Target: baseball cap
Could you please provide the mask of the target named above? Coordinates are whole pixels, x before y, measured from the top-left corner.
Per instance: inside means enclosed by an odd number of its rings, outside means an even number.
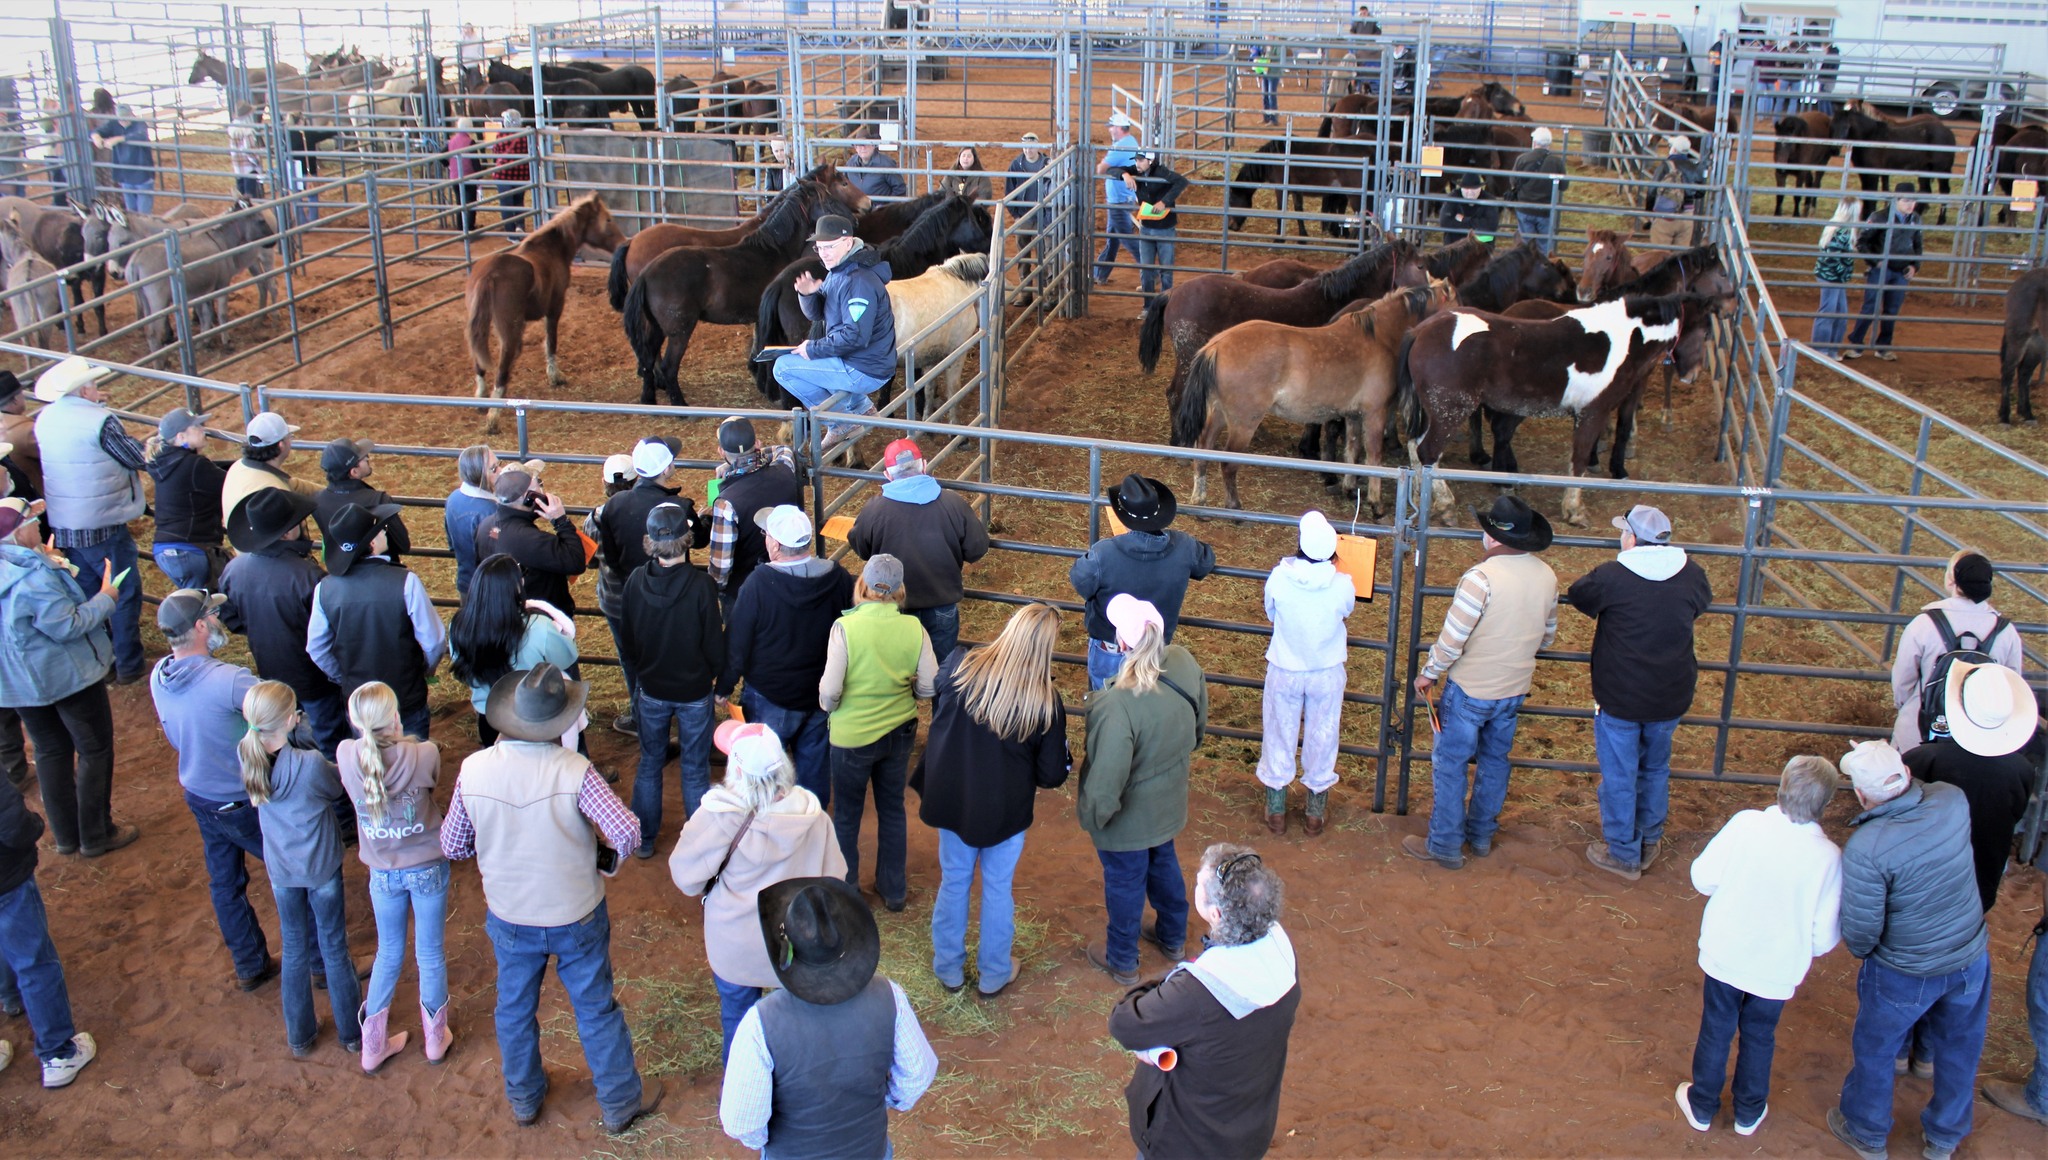
[[[177,590],[163,598],[159,605],[157,617],[160,630],[170,635],[181,635],[190,631],[206,616],[218,609],[227,600],[224,594],[210,594],[202,590],[186,588]]]
[[[609,455],[604,461],[601,468],[601,478],[603,482],[609,483],[614,481],[631,479],[635,473],[633,457],[622,453]]]
[[[814,241],[832,241],[842,239],[852,235],[854,231],[854,224],[849,218],[835,214],[830,214],[819,219],[809,240]]]
[[[1980,602],[1990,598],[1994,574],[1993,566],[1987,557],[1974,551],[1960,554],[1953,566],[1953,576],[1959,591],[1968,599]]]
[[[714,744],[744,771],[759,773],[787,759],[778,737],[763,723],[728,720],[720,723],[714,732]]]
[[[722,451],[737,454],[753,449],[757,444],[757,436],[751,420],[743,416],[731,416],[722,421],[718,429],[718,443]]]
[[[1611,522],[1615,528],[1630,531],[1641,544],[1664,544],[1669,542],[1672,532],[1672,526],[1668,517],[1659,509],[1646,505],[1635,505],[1626,516],[1614,517]]]
[[[876,595],[893,597],[900,591],[904,582],[903,565],[896,556],[886,553],[880,553],[868,559],[862,571],[861,579],[868,589]]]
[[[323,471],[349,471],[370,454],[374,443],[365,439],[350,439],[345,437],[332,440],[322,450],[320,464]]]
[[[675,539],[685,535],[692,529],[689,514],[682,505],[671,502],[664,502],[649,510],[644,528],[648,537],[656,539]]]
[[[758,510],[753,517],[757,526],[784,547],[795,548],[809,546],[813,532],[811,520],[803,510],[793,505],[785,504]]]
[[[633,449],[631,461],[633,471],[643,478],[656,478],[674,466],[675,454],[664,442],[657,439],[644,439]]]
[[[1040,140],[1040,136],[1034,132],[1026,132],[1020,137],[1020,141],[1027,143],[1038,143]]]
[[[896,478],[899,471],[907,472],[918,468],[923,458],[921,450],[916,442],[909,438],[900,438],[889,443],[885,449],[880,466],[891,479]]]
[[[204,422],[204,414],[193,412],[181,407],[172,410],[161,418],[159,424],[159,435],[167,442],[187,430]]]
[[[11,537],[18,528],[30,518],[30,505],[17,497],[10,497],[0,501],[0,538]]]
[[[1299,523],[1299,544],[1302,555],[1310,559],[1320,561],[1327,560],[1335,554],[1338,542],[1336,532],[1321,511],[1310,510],[1301,517]]]
[[[1126,593],[1120,593],[1111,599],[1105,610],[1105,614],[1115,628],[1117,643],[1127,646],[1135,646],[1147,624],[1156,625],[1164,629],[1163,617],[1155,605]]]
[[[269,411],[258,413],[250,420],[245,430],[248,443],[253,446],[271,446],[281,442],[300,429],[297,425],[288,424],[280,414]]]
[[[1113,126],[1120,127],[1129,127],[1134,124],[1133,120],[1126,114],[1120,111],[1112,111],[1108,118],[1108,123]]]
[[[534,486],[534,477],[525,470],[507,470],[500,473],[494,485],[494,495],[500,503],[517,505],[522,502],[527,494]]]
[[[1838,766],[1850,779],[1856,790],[1866,797],[1887,799],[1897,794],[1911,776],[1898,752],[1889,742],[1872,740],[1859,743],[1842,758]]]

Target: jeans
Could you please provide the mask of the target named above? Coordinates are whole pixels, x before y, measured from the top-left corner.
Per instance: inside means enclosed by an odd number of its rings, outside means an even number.
[[[70,1057],[73,1052],[71,1041],[76,1032],[62,968],[49,932],[46,909],[34,877],[0,896],[0,993],[11,993],[19,998],[34,1034],[36,1053],[44,1061]]]
[[[463,232],[472,232],[475,228],[475,207],[477,199],[477,187],[475,183],[464,181],[455,185],[457,197],[459,223]]]
[[[774,379],[806,408],[820,408],[833,394],[846,393],[855,397],[843,404],[843,409],[853,414],[869,414],[875,409],[869,396],[887,384],[888,378],[877,378],[852,368],[841,357],[805,358],[789,354],[778,357],[772,365]],[[851,425],[837,424],[828,431],[837,431]]]
[[[527,187],[521,184],[496,183],[500,224],[513,233],[521,232],[519,223],[526,217],[523,207]]]
[[[1431,855],[1453,861],[1462,855],[1462,844],[1468,842],[1476,849],[1489,848],[1498,826],[1498,817],[1506,796],[1510,769],[1508,759],[1518,722],[1517,713],[1525,695],[1489,700],[1470,697],[1452,680],[1443,680],[1439,711],[1442,732],[1435,738],[1432,756],[1433,798],[1428,840]],[[1466,766],[1475,765],[1468,806]]]
[[[1693,1056],[1689,1099],[1694,1116],[1703,1122],[1712,1122],[1720,1107],[1732,1039],[1740,1035],[1732,1095],[1737,1124],[1752,1125],[1766,1112],[1774,1047],[1775,1032],[1786,1001],[1765,999],[1742,991],[1710,976],[1704,976],[1702,1021]]]
[[[1547,209],[1533,211],[1518,208],[1514,210],[1520,240],[1535,242],[1547,258],[1554,252],[1556,241],[1552,231],[1551,214]]]
[[[747,720],[764,724],[777,735],[795,768],[797,783],[817,796],[823,806],[829,807],[833,798],[827,713],[815,706],[808,709],[788,709],[771,702],[748,686],[742,696],[742,709]]]
[[[263,185],[260,176],[238,175],[235,179],[235,184],[238,195],[254,200],[263,200]]]
[[[723,1036],[721,1058],[722,1066],[729,1058],[731,1041],[746,1013],[757,1003],[764,993],[762,988],[740,985],[728,982],[713,973],[712,977],[720,1003],[720,1017]]]
[[[1813,321],[1810,343],[1829,356],[1839,354],[1848,326],[1848,293],[1846,283],[1833,283],[1825,282],[1821,284],[1817,316]]]
[[[1104,893],[1107,916],[1105,955],[1110,965],[1121,972],[1135,972],[1138,962],[1138,942],[1145,904],[1149,900],[1155,912],[1158,940],[1167,945],[1184,942],[1187,929],[1188,902],[1185,883],[1172,840],[1145,850],[1097,852],[1104,872]]]
[[[548,1088],[540,1052],[538,1013],[540,986],[550,958],[570,999],[584,1056],[592,1072],[600,1107],[608,1119],[622,1119],[639,1107],[642,1087],[627,1026],[614,993],[608,909],[603,901],[580,921],[549,928],[512,924],[487,911],[486,926],[498,964],[495,1022],[508,1101],[520,1116],[537,1110]]]
[[[1897,316],[1902,310],[1906,294],[1907,277],[1903,271],[1894,271],[1882,266],[1868,272],[1865,278],[1866,286],[1856,321],[1847,341],[1851,348],[1862,345],[1873,317],[1878,317],[1879,323],[1874,346],[1881,348],[1891,346]]]
[[[1123,663],[1124,655],[1115,642],[1098,640],[1091,638],[1088,643],[1088,650],[1086,656],[1090,690],[1095,691],[1107,687],[1119,673]]]
[[[105,845],[115,828],[111,815],[111,780],[113,769],[113,718],[106,684],[101,680],[49,706],[21,707],[17,711],[35,752],[45,816],[54,843],[67,849],[97,850]]]
[[[859,834],[868,786],[872,783],[876,810],[877,850],[874,876],[876,892],[887,902],[900,902],[907,893],[907,824],[904,801],[908,762],[918,726],[914,716],[867,744],[854,747],[832,746],[833,820],[838,842],[848,867],[846,881],[857,886],[859,873]]]
[[[407,937],[407,917],[411,914],[421,1007],[438,1012],[449,1000],[444,942],[445,923],[451,877],[449,862],[445,858],[398,870],[370,869],[368,888],[379,937],[366,1002],[366,1010],[373,1015],[390,1008],[402,969]]]
[[[145,666],[139,628],[143,585],[131,572],[138,564],[138,548],[132,536],[124,527],[111,539],[93,545],[63,549],[65,556],[78,567],[77,582],[88,597],[98,593],[105,563],[111,561],[116,577],[126,569],[132,574],[120,586],[114,611],[108,622],[114,646],[117,673],[124,678],[141,674]]]
[[[401,706],[400,713],[400,724],[404,733],[418,740],[428,740],[430,736],[431,718],[431,710],[429,705],[424,702],[415,708],[407,709]],[[579,744],[579,752],[583,751],[583,747]]]
[[[316,937],[328,984],[328,997],[340,1043],[350,1051],[360,1050],[360,988],[347,940],[342,873],[338,866],[332,877],[321,886],[310,888],[272,885],[279,916],[282,957],[280,989],[288,1045],[297,1053],[312,1047],[317,1033],[310,960],[307,950],[309,935]]]
[[[213,554],[201,548],[156,546],[152,550],[152,559],[170,581],[174,589],[190,588],[212,590],[219,575]]]
[[[220,931],[233,960],[235,974],[242,979],[255,977],[266,969],[270,957],[265,937],[246,896],[249,882],[245,854],[262,859],[262,839],[257,810],[246,802],[226,803],[203,798],[186,791],[183,796],[198,825],[210,887],[211,899]]]
[[[935,659],[942,664],[958,646],[959,630],[958,603],[911,611],[911,615],[919,621],[931,642]]]
[[[1140,266],[1140,292],[1153,293],[1155,284],[1160,291],[1172,289],[1177,227],[1156,227],[1141,224],[1138,229],[1137,253]]]
[[[1267,123],[1277,122],[1277,101],[1278,77],[1270,74],[1259,77],[1263,120]]]
[[[1655,722],[1630,722],[1601,711],[1595,718],[1596,753],[1601,771],[1598,798],[1603,835],[1610,855],[1627,866],[1640,866],[1643,846],[1661,841],[1667,816],[1672,742],[1679,719]]]
[[[978,863],[981,874],[981,903],[978,957],[979,991],[995,992],[1010,981],[1014,922],[1013,877],[1025,843],[1025,830],[994,846],[977,848],[969,845],[951,830],[938,829],[938,847],[941,881],[934,902],[931,923],[934,973],[948,988],[963,985],[970,895]]]
[[[636,676],[630,667],[622,663],[619,668],[627,693],[627,715],[631,716],[637,714],[637,697],[639,686]],[[615,644],[615,656],[623,658],[626,653],[623,644],[626,634],[622,618],[606,615],[606,620]]]
[[[336,691],[321,697],[299,696],[299,706],[306,716],[308,726],[322,755],[333,761],[339,742],[351,737],[352,727],[347,718],[344,698]]]
[[[1301,779],[1311,793],[1327,792],[1336,783],[1339,731],[1347,673],[1342,664],[1311,671],[1287,670],[1268,664],[1262,708],[1262,738],[1256,777],[1267,788],[1285,789],[1296,777],[1296,748],[1299,743]]]
[[[130,213],[149,214],[153,206],[154,184],[152,180],[137,184],[119,183],[124,210]]]
[[[1925,1141],[1952,1150],[1970,1131],[1977,1072],[1987,1033],[1990,973],[1988,950],[1960,969],[1940,975],[1924,977],[1906,975],[1869,958],[1862,963],[1857,982],[1858,1009],[1852,1035],[1853,1064],[1841,1091],[1840,1105],[1851,1136],[1872,1150],[1882,1149],[1893,1123],[1894,1065],[1917,1021],[1934,1063],[1933,1095],[1920,1117]]]
[[[1092,279],[1099,284],[1109,277],[1111,266],[1121,249],[1128,249],[1136,256],[1136,225],[1134,216],[1135,202],[1123,202],[1106,205],[1105,245],[1097,257]]]
[[[663,777],[672,719],[681,738],[680,765],[686,819],[693,814],[710,786],[709,750],[715,722],[714,699],[709,693],[695,702],[668,702],[653,697],[642,690],[635,705],[640,742],[638,769],[631,796],[631,809],[640,820],[642,848],[653,849],[662,823]]]
[[[2048,939],[2036,938],[2027,978],[2026,1007],[2029,1031],[2036,1054],[2025,1088],[2027,1105],[2037,1112],[2048,1114]]]

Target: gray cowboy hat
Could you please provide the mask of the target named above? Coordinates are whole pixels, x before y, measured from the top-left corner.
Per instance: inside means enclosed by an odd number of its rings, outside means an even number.
[[[505,737],[526,741],[555,741],[567,732],[584,709],[588,690],[588,683],[568,679],[559,667],[545,662],[531,669],[511,672],[495,682],[487,696],[485,714],[487,721]]]
[[[786,880],[761,889],[757,897],[757,908],[770,960],[779,981],[797,998],[816,1005],[835,1005],[855,997],[871,982],[879,963],[879,931],[871,909],[856,889],[839,878],[811,877]]]

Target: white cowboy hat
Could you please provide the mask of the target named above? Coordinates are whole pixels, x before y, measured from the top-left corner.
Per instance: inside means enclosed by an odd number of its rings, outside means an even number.
[[[1997,757],[2017,751],[2033,735],[2037,720],[2036,702],[2031,690],[2016,671],[1995,663],[1973,664],[1959,659],[1952,663],[1946,679],[1944,713],[1953,739],[1967,751],[1978,756]]]
[[[112,369],[92,363],[79,356],[72,355],[47,368],[38,378],[32,392],[39,401],[51,403],[83,387],[97,383],[113,375]]]

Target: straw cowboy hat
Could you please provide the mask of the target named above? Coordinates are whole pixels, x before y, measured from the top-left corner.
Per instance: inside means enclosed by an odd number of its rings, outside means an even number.
[[[544,663],[529,670],[510,672],[493,684],[486,701],[485,719],[506,738],[527,741],[557,741],[573,726],[585,708],[588,683],[567,679],[560,668],[551,663]]]
[[[1998,757],[2017,751],[2033,736],[2038,718],[2036,701],[2030,688],[2016,671],[1996,663],[1970,663],[1958,659],[1951,664],[1945,684],[1945,717],[1953,740],[1968,752],[1982,757]]]
[[[869,984],[879,964],[879,932],[870,907],[855,888],[839,878],[812,877],[789,879],[761,889],[757,899],[758,912],[771,964],[780,982],[797,998],[816,1005],[834,1005],[854,998]]]

